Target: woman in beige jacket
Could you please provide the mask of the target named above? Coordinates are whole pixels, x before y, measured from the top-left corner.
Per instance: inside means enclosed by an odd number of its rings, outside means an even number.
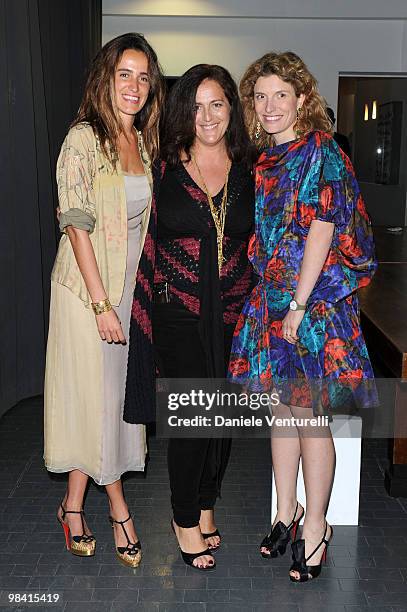
[[[151,162],[157,156],[159,112],[163,97],[163,79],[156,54],[141,34],[125,34],[107,43],[94,59],[78,115],[63,144],[57,166],[57,177],[62,237],[53,269],[45,389],[45,465],[51,472],[69,472],[68,488],[58,511],[58,518],[64,529],[67,547],[73,554],[87,556],[94,555],[96,542],[83,518],[83,500],[89,477],[107,489],[118,559],[126,565],[136,567],[141,559],[141,547],[123,495],[121,477],[124,472],[144,469],[146,446],[144,425],[125,423],[123,419],[131,310],[138,266],[146,235],[151,209]]]

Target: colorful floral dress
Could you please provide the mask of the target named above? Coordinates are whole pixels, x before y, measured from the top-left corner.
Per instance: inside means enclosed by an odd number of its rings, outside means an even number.
[[[301,139],[276,146],[261,153],[256,168],[256,193],[255,234],[249,246],[249,257],[259,278],[258,283],[247,300],[235,329],[229,369],[229,379],[257,391],[279,390],[282,402],[296,406],[312,407],[315,414],[325,414],[348,399],[349,391],[361,406],[377,405],[377,396],[370,362],[360,325],[357,289],[368,284],[377,267],[371,226],[350,161],[341,151],[330,135],[316,130]],[[294,346],[282,338],[282,323],[296,290],[308,232],[313,219],[335,224],[332,244],[322,270],[307,303],[307,308],[297,333],[299,340]]]

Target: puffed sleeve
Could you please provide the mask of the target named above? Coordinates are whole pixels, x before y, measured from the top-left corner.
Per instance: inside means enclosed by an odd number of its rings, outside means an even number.
[[[94,230],[96,218],[95,203],[93,184],[95,173],[95,141],[92,137],[91,126],[80,124],[70,129],[63,143],[57,164],[57,180],[59,204],[61,212],[59,220],[60,231],[64,232],[68,226],[85,230],[90,233]]]
[[[317,202],[316,219],[321,221],[333,223],[338,226],[343,223],[344,206],[346,205],[343,181],[345,177],[343,170],[344,168],[342,158],[334,140],[325,143],[321,146],[319,160],[319,176],[317,188]]]
[[[357,289],[368,284],[377,267],[372,229],[370,219],[364,204],[351,162],[342,153],[333,139],[328,137],[321,142],[319,177],[316,191],[317,195],[316,214],[315,219],[336,224],[331,248],[319,279],[313,291],[313,299],[321,299],[331,302],[335,302],[345,297]]]

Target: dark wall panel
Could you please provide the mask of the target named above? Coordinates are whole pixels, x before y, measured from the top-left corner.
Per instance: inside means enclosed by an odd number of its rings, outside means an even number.
[[[1,189],[0,196],[0,272],[2,281],[0,289],[0,415],[23,398],[42,392],[48,319],[50,276],[58,240],[55,219],[56,196],[55,173],[56,158],[68,127],[75,115],[81,98],[87,67],[101,43],[101,0],[18,0],[0,0],[0,135],[1,149],[0,172]]]

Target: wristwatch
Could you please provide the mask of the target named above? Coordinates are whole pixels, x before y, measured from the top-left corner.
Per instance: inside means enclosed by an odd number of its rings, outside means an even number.
[[[298,303],[294,298],[290,303],[289,306],[290,310],[295,311],[302,310],[306,310],[306,305],[302,305]]]

